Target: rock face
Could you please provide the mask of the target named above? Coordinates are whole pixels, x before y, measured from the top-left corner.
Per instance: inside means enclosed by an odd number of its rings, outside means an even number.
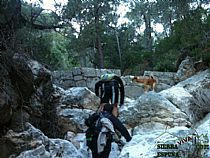
[[[84,87],[74,87],[65,91],[65,93],[62,97],[61,99],[61,103],[67,105],[67,107],[75,107],[83,109],[89,109],[96,110],[98,107],[100,103],[100,99],[91,91],[88,88]]]
[[[14,54],[12,62],[13,62],[13,64],[10,70],[10,75],[12,82],[13,86],[15,90],[18,95],[18,98],[19,104],[24,104],[29,102],[31,95],[35,92],[33,80],[34,82],[34,77],[32,71],[29,66],[27,57],[18,54]]]
[[[132,104],[127,105],[129,104],[124,105],[124,109],[121,109],[121,111],[120,116],[124,116],[121,119],[124,123],[129,125],[131,127],[135,127],[141,124],[142,128],[147,127],[147,128],[146,129],[150,130],[148,127],[153,127],[156,123],[160,129],[164,129],[167,126],[171,127],[178,126],[190,126],[191,124],[189,120],[188,116],[166,99],[159,94],[152,92],[148,92],[148,93],[141,96]]]
[[[58,132],[57,133],[59,132],[57,125],[56,109],[55,111],[56,105],[57,103],[56,98],[53,97],[54,92],[54,88],[52,82],[51,72],[46,68],[42,65],[36,61],[32,60],[28,60],[28,64],[33,74],[34,78],[34,83],[35,91],[31,97],[31,104],[27,107],[26,111],[29,113],[30,117],[30,122],[35,125],[49,136],[54,137],[55,135],[59,135],[54,133]],[[55,131],[53,132],[49,131],[49,129],[53,129]]]
[[[47,127],[46,119],[48,122],[52,116],[54,119],[56,115],[56,111],[52,112],[53,111],[52,100],[52,95],[54,90],[52,85],[50,71],[45,68],[42,65],[35,61],[30,59],[23,55],[16,54],[10,59],[4,55],[0,56],[0,61],[1,72],[0,83],[2,88],[0,92],[0,116],[1,118],[0,125],[2,125],[0,129],[0,134],[3,134],[5,128],[4,126],[7,122],[7,127],[8,127],[16,131],[21,131],[24,127],[24,123],[29,121],[35,125],[43,130]],[[41,124],[45,121],[45,125]]]
[[[208,114],[205,118],[195,125],[196,130],[201,138],[203,142],[201,143],[205,144],[210,145],[210,125],[209,127],[210,123],[210,114]],[[210,156],[210,150],[208,149],[206,150],[201,150],[201,157],[204,158],[209,158]]]
[[[0,91],[0,126],[4,125],[4,124],[8,123],[11,118],[13,113],[13,109],[14,109],[18,106],[17,99],[18,96],[13,88],[12,82],[10,78],[9,69],[10,71],[10,65],[7,65],[6,62],[7,60],[4,59],[3,56],[0,56],[0,88],[1,86]]]
[[[176,83],[184,80],[190,77],[195,74],[196,70],[194,67],[194,63],[192,59],[193,58],[188,57],[184,60],[183,60],[179,66],[178,70],[175,76],[175,79]]]
[[[197,130],[189,129],[186,127],[175,127],[177,128],[173,128],[169,129],[150,132],[145,133],[140,135],[134,135],[129,143],[124,146],[119,157],[120,158],[141,158],[168,157],[180,157],[185,158],[200,157],[200,154],[194,143],[195,136],[193,135],[196,131]],[[174,155],[169,155],[163,156],[163,154],[167,154],[169,153]],[[185,140],[187,141],[182,141]]]
[[[60,126],[62,135],[64,135],[67,131],[78,132],[84,132],[85,127],[84,126],[84,119],[86,118],[96,110],[97,110],[100,104],[100,101],[98,97],[86,87],[73,87],[66,90],[61,89],[60,94],[61,96],[60,101],[56,109],[57,116],[58,120],[58,125]]]
[[[27,123],[25,127],[26,127],[25,131],[20,133],[17,133],[11,130],[7,132],[7,134],[3,137],[4,139],[4,143],[1,142],[1,146],[0,150],[1,154],[1,158],[7,158],[12,155],[13,157],[22,158],[36,157],[37,158],[47,158],[58,157],[67,158],[71,157],[80,158],[85,158],[85,156],[70,142],[66,140],[58,139],[50,139],[46,136],[39,130],[33,127],[31,124]]]
[[[206,71],[200,72],[193,76],[179,83],[175,86],[169,89],[165,90],[159,93],[162,95],[184,112],[189,116],[191,122],[194,123],[202,119],[206,114],[210,112],[210,107],[209,102],[210,104],[210,98],[207,96],[210,96],[210,71],[208,68]]]

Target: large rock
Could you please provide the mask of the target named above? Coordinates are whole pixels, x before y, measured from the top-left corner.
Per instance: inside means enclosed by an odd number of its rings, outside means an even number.
[[[73,87],[66,90],[64,95],[61,99],[61,103],[65,105],[70,108],[74,108],[73,107],[84,109],[84,108],[89,109],[96,110],[98,107],[100,103],[100,99],[91,91],[86,87]]]
[[[13,57],[13,64],[10,70],[10,77],[12,81],[12,83],[16,92],[19,96],[19,98],[18,100],[20,105],[25,105],[29,103],[32,95],[35,91],[34,86],[34,77],[32,71],[29,66],[28,63],[28,59],[26,56],[18,54],[15,54]]]
[[[137,86],[134,85],[132,86],[126,86],[124,87],[125,91],[125,96],[131,98],[135,98],[136,99],[143,94],[144,94],[144,88],[136,85]]]
[[[59,125],[61,128],[61,133],[64,134],[68,131],[72,131],[77,133],[83,131],[84,129],[84,119],[86,118],[96,110],[97,110],[100,104],[100,99],[92,92],[87,88],[85,87],[73,87],[67,90],[60,90],[60,93],[64,95],[60,98],[60,103],[57,107],[57,114]]]
[[[159,93],[166,98],[175,105],[182,111],[190,116],[190,120],[193,121],[193,117],[191,116],[192,112],[191,110],[190,112],[190,106],[194,98],[193,97],[193,96],[186,91],[185,90],[184,88],[180,87],[173,87],[167,90],[165,90]]]
[[[187,115],[190,119],[190,121],[194,123],[204,118],[205,115],[210,112],[210,97],[209,99],[210,93],[210,76],[209,69],[202,72],[200,72],[193,76],[179,83],[175,86],[169,89],[163,91],[158,94],[160,94],[164,97],[166,98],[183,112],[187,114]]]
[[[208,89],[210,89],[210,69],[207,69],[207,70],[196,73],[194,76],[190,77],[187,79],[183,81],[178,83],[176,86],[178,87],[182,87],[190,93],[192,93],[198,90],[199,89],[203,90]]]
[[[73,109],[60,106],[57,110],[58,123],[61,129],[61,134],[64,135],[67,131],[71,131],[76,133],[81,132],[85,132],[83,131],[87,128],[86,127],[84,123],[85,119],[89,117],[88,116],[92,114],[93,112],[92,110],[84,109]]]
[[[41,64],[36,61],[32,60],[28,60],[28,65],[29,65],[34,77],[34,85],[36,88],[36,94],[34,95],[38,96],[42,104],[45,104],[45,101],[49,101],[52,94],[54,90],[52,82],[51,73],[50,71]]]
[[[54,124],[53,119],[55,118],[52,113],[53,107],[51,103],[52,99],[53,88],[51,80],[51,76],[50,71],[36,61],[29,59],[26,55],[20,54],[15,54],[11,59],[5,56],[1,56],[0,63],[0,70],[1,74],[0,79],[0,84],[2,89],[0,91],[0,118],[1,120],[0,125],[7,123],[7,127],[16,131],[22,130],[24,122],[28,122],[29,121],[34,123],[36,122],[37,127],[40,127],[40,123],[44,122],[43,120],[47,120],[49,124]],[[45,122],[45,127],[47,126],[46,121]],[[54,109],[54,115],[56,111]],[[0,129],[3,130],[3,126]]]
[[[3,55],[0,55],[0,91],[0,131],[4,129],[2,127],[1,125],[3,125],[9,122],[12,116],[13,112],[17,107],[18,105],[17,101],[18,95],[14,89],[12,83],[11,79],[10,78],[10,74],[9,72],[11,67],[10,66],[8,62],[7,64],[7,60],[4,59]]]
[[[210,154],[209,150],[210,146],[210,125],[209,127],[210,121],[210,113],[204,119],[195,124],[193,128],[189,128],[181,126],[180,127],[176,127],[169,129],[165,128],[164,130],[156,128],[155,127],[151,130],[146,130],[139,127],[135,127],[135,131],[133,132],[133,136],[131,141],[124,146],[119,157],[122,158],[141,158],[145,157],[149,158],[153,158],[157,156],[158,152],[166,153],[170,152],[179,153],[180,157],[185,158],[196,158],[200,157],[205,158],[209,158]],[[169,144],[169,146],[166,145]]]
[[[54,88],[52,82],[51,76],[51,72],[43,65],[38,62],[31,59],[27,56],[23,54],[18,54],[16,53],[13,57],[11,61],[7,62],[7,64],[10,64],[8,69],[10,80],[11,80],[12,88],[18,96],[17,99],[19,109],[14,110],[11,120],[8,113],[8,118],[12,121],[8,124],[12,130],[17,131],[22,130],[24,122],[29,122],[35,125],[43,131],[49,136],[53,137],[52,134],[58,136],[59,130],[57,126],[56,109],[55,107],[57,103],[54,96]],[[53,132],[49,131],[49,129],[53,129]],[[11,66],[10,62],[13,63]]]
[[[196,130],[198,135],[200,139],[201,144],[208,146],[208,149],[201,149],[201,154],[202,156],[200,157],[205,158],[209,158],[210,156],[210,149],[209,151],[210,147],[210,115],[209,113],[206,117],[195,125]]]
[[[175,75],[175,79],[176,83],[184,80],[190,77],[195,74],[196,70],[194,67],[194,63],[192,58],[188,57],[186,57],[186,59],[182,61],[180,65],[179,66],[177,73]]]
[[[84,156],[88,154],[81,154],[75,146],[70,142],[66,140],[60,139],[50,139],[44,135],[41,131],[33,127],[31,124],[27,123],[25,127],[25,131],[19,133],[12,131],[8,131],[8,133],[0,141],[1,149],[0,147],[1,158],[7,158],[11,156],[13,157],[24,158],[50,158],[54,157],[65,158],[73,157],[78,158],[89,158]]]
[[[146,158],[163,157],[159,155],[161,154],[171,152],[176,155],[178,154],[180,156],[170,156],[173,157],[191,158],[200,157],[201,155],[194,141],[195,137],[194,135],[196,132],[195,130],[186,128],[187,127],[176,127],[167,130],[151,131],[149,133],[139,134],[133,136],[131,141],[124,146],[119,157],[120,158]],[[164,157],[171,157],[168,155]]]
[[[163,125],[164,126],[157,126],[159,127],[163,127],[167,126],[171,127],[178,126],[190,126],[191,124],[189,120],[188,116],[179,109],[168,100],[159,94],[154,92],[149,92],[145,94],[144,94],[138,98],[135,102],[129,103],[125,103],[125,104],[120,110],[120,117],[123,122],[131,127],[135,127],[139,125],[145,126],[149,127],[151,123],[159,123]]]
[[[136,99],[144,93],[144,87],[142,86],[137,85],[134,81],[133,83],[130,77],[131,76],[122,76],[121,78],[123,82],[125,91],[125,96],[127,97]]]

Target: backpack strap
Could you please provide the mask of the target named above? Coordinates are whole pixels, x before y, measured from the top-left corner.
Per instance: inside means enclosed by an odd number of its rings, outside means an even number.
[[[113,84],[112,86],[112,104],[116,103],[115,102],[115,88]]]
[[[102,99],[105,95],[105,83],[102,83],[101,90],[101,94],[102,92],[101,97]]]

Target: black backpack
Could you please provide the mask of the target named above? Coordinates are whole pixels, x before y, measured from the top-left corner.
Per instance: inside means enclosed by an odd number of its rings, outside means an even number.
[[[103,74],[100,78],[101,84],[102,82],[101,89],[101,96],[104,96],[106,93],[106,95],[110,93],[114,93],[113,90],[114,88],[114,91],[119,88],[118,81],[115,79],[116,75],[114,74],[105,74],[104,76]]]
[[[102,119],[102,114],[100,113],[94,113],[94,114],[90,116],[90,117],[85,120],[85,124],[89,127],[88,128],[85,133],[86,139],[86,145],[92,150],[95,144],[99,133],[100,133],[102,126],[101,122],[100,121],[101,117]]]
[[[101,118],[106,117],[100,112],[97,113],[95,113],[89,117],[89,118],[85,120],[85,124],[89,127],[88,128],[85,133],[86,139],[86,145],[92,150],[97,150],[97,148],[96,148],[98,136],[102,128]]]

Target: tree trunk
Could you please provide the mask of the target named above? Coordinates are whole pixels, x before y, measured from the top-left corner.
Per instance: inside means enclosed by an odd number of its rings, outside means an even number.
[[[120,46],[119,39],[117,31],[115,31],[116,38],[117,42],[118,50],[120,63],[120,69],[122,69],[122,56]]]
[[[95,36],[98,36],[96,38],[98,51],[99,57],[100,68],[103,69],[104,67],[104,55],[102,50],[101,41],[100,35],[99,34]]]
[[[99,65],[102,70],[104,67],[104,55],[102,49],[101,40],[101,36],[99,24],[99,13],[98,13],[101,6],[100,5],[98,6],[96,5],[94,6],[95,10],[95,25],[96,41],[96,45],[98,53],[99,59]]]
[[[40,30],[49,29],[62,28],[63,26],[42,25],[32,23],[35,21],[26,21],[28,20],[24,18],[21,13],[21,5],[22,5],[20,0],[16,0],[2,1],[0,0],[0,19],[1,17],[0,24],[0,50],[4,50],[13,49],[13,42],[11,41],[15,32],[15,31],[24,26],[26,26],[26,24],[30,24],[32,28]],[[37,18],[40,14],[42,10],[41,10],[36,17],[33,18]]]
[[[152,38],[151,34],[152,32],[151,23],[151,19],[149,14],[146,15],[146,12],[143,16],[144,18],[145,26],[145,30],[144,35],[145,33],[145,37],[146,43],[145,41],[146,48],[148,51],[152,51]]]
[[[0,50],[6,50],[11,44],[11,42],[10,42],[14,32],[15,32],[15,30],[21,27],[24,22],[24,20],[21,15],[21,4],[20,0],[12,0],[14,1],[9,1],[1,2],[0,8],[1,12],[0,31]]]

